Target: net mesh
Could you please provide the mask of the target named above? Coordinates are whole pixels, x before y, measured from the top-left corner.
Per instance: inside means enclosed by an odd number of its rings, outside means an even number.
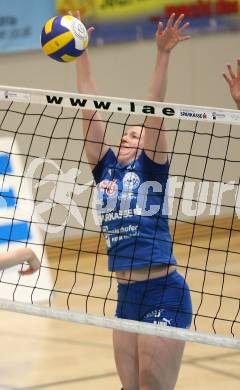
[[[70,98],[71,108],[64,106],[63,99],[48,92],[33,98],[30,92],[23,94],[10,94],[5,92],[0,101],[0,176],[1,190],[0,243],[2,252],[20,246],[28,246],[34,249],[41,260],[41,270],[30,277],[22,277],[10,270],[2,271],[0,279],[0,295],[13,301],[38,302],[47,307],[58,308],[109,317],[114,317],[116,302],[116,275],[108,271],[106,248],[100,225],[96,223],[94,198],[95,194],[95,185],[84,149],[85,143],[82,132],[82,106],[90,100],[96,111],[100,110],[105,132],[105,144],[117,152],[124,131],[131,125],[143,126],[146,119],[146,106],[139,114],[134,102],[122,101],[113,108],[113,101],[99,98]],[[237,337],[240,333],[240,292],[239,275],[240,229],[239,154],[240,146],[239,123],[235,124],[237,114],[209,111],[206,107],[186,109],[172,106],[164,113],[164,130],[167,134],[170,169],[168,184],[168,198],[169,222],[179,271],[185,278],[190,288],[193,304],[193,319],[192,330]],[[91,121],[95,120],[94,112]]]

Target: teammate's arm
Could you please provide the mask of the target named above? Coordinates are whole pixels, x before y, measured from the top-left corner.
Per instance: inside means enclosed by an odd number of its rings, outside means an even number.
[[[101,116],[99,112],[94,110],[82,110],[83,120],[83,131],[85,143],[85,149],[88,161],[92,169],[99,161],[107,151],[109,149],[104,143],[105,131],[105,127],[101,120]],[[95,81],[92,73],[91,68],[88,49],[86,49],[82,55],[77,59],[76,63],[77,81],[77,85],[79,93],[89,95],[97,95],[97,90]],[[89,40],[94,29],[93,27],[88,28]],[[77,16],[80,20],[80,14],[78,11]]]
[[[31,274],[38,270],[40,266],[40,262],[33,250],[29,248],[17,248],[17,249],[4,253],[0,253],[0,270],[2,270],[26,262],[30,265],[29,266],[26,270],[21,270],[18,272],[22,275],[26,275]]]
[[[228,76],[224,71],[223,76],[226,81],[227,81],[231,95],[238,109],[240,109],[240,59],[238,59],[237,62],[237,70],[236,74],[233,70],[231,65],[229,63],[227,66],[229,74]]]
[[[148,100],[160,102],[164,101],[167,83],[167,74],[170,54],[172,49],[180,42],[184,41],[190,38],[190,35],[183,35],[185,31],[188,27],[190,23],[185,23],[181,25],[185,14],[181,14],[175,21],[175,14],[172,14],[167,22],[166,28],[164,30],[162,22],[160,22],[156,33],[157,55],[156,62],[151,82]],[[144,122],[145,130],[144,149],[149,158],[160,164],[165,163],[167,158],[167,145],[165,132],[161,131],[162,127],[163,118],[160,117],[148,116]]]

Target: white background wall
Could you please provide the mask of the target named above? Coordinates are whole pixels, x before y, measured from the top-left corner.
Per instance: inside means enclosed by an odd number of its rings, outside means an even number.
[[[226,63],[231,61],[234,65],[239,54],[240,32],[234,32],[209,35],[201,35],[195,36],[189,41],[183,43],[177,47],[172,55],[169,70],[169,80],[166,101],[170,102],[233,108],[234,105],[229,95],[227,86],[221,74],[226,68]],[[148,86],[155,59],[155,44],[154,40],[143,41],[95,47],[90,47],[93,70],[99,87],[99,94],[111,96],[131,97],[142,99],[147,99]],[[62,90],[76,93],[75,72],[74,64],[62,64],[48,59],[41,51],[0,56],[0,84],[34,88]]]

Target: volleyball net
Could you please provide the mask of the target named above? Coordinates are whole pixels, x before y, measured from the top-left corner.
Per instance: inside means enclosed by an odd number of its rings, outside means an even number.
[[[15,268],[2,271],[0,275],[0,308],[14,311],[123,330],[236,348],[240,348],[240,270],[239,266],[240,246],[240,173],[239,151],[240,147],[240,115],[238,111],[215,108],[140,101],[96,96],[86,96],[53,91],[31,90],[2,86],[0,90],[0,245],[1,251],[9,251],[17,246],[30,247],[36,252],[41,262],[41,269],[32,276],[19,276]],[[129,126],[137,125],[143,127],[147,116],[163,117],[162,131],[167,133],[170,170],[168,182],[168,216],[173,243],[173,251],[178,263],[178,270],[185,278],[190,288],[193,305],[193,322],[190,330],[186,330],[114,318],[115,312],[117,283],[115,274],[108,271],[106,245],[96,208],[96,187],[85,153],[85,143],[82,130],[82,111],[87,109],[92,111],[89,127],[96,119],[95,113],[99,110],[105,131],[104,143],[117,152],[123,134]],[[118,218],[125,218],[129,210],[124,210]],[[120,229],[118,238],[129,233]],[[112,190],[108,183],[106,190]]]

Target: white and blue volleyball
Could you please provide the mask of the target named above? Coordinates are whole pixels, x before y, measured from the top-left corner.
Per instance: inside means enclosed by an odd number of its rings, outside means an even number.
[[[88,45],[88,34],[86,29],[84,25],[81,21],[74,17],[69,15],[63,16],[56,16],[52,18],[46,22],[42,31],[41,37],[41,41],[43,52],[48,56],[57,61],[64,62],[69,62],[73,61],[82,54]]]

